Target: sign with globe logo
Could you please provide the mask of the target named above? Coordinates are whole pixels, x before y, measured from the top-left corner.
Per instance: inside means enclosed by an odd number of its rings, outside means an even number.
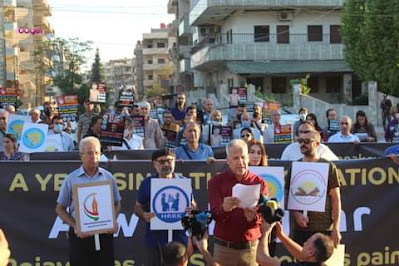
[[[23,129],[21,138],[19,151],[22,152],[30,153],[35,152],[41,152],[45,151],[46,145],[48,126],[47,124],[41,124],[25,123]]]
[[[191,185],[191,179],[176,178],[172,179],[152,178],[151,181],[151,212],[156,213],[156,218],[151,220],[151,230],[159,230],[182,229],[181,220],[186,214],[186,209],[190,207],[192,190]]]
[[[12,115],[9,115],[7,126],[6,133],[13,134],[16,138],[19,141],[21,138],[22,133],[23,129],[25,123],[30,122],[30,118],[26,116],[18,115],[10,114]]]

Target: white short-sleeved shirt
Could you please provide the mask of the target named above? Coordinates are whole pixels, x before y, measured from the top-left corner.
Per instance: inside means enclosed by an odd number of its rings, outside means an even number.
[[[289,144],[284,150],[281,157],[281,160],[294,161],[296,161],[303,158],[305,156],[301,153],[300,149],[300,145],[297,141],[293,143]],[[317,152],[320,158],[327,159],[325,160],[332,161],[339,160],[339,158],[331,151],[329,147],[321,143],[317,149]]]
[[[342,134],[343,133],[339,132],[333,135],[328,139],[328,143],[337,143],[352,142],[356,142],[354,141],[360,142],[360,140],[357,135],[350,134],[347,136],[342,135]]]

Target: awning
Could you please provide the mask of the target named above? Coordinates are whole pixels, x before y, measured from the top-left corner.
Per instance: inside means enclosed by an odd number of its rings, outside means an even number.
[[[232,73],[237,74],[283,74],[306,73],[336,72],[352,72],[351,68],[347,65],[345,61],[341,60],[332,60],[330,61],[264,61],[260,62],[254,61],[230,61],[226,62],[227,69]]]

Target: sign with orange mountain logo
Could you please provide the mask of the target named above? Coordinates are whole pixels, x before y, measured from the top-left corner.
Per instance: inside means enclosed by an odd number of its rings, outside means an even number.
[[[328,163],[308,162],[293,162],[292,166],[291,177],[288,200],[288,210],[295,210],[310,211],[321,212],[325,212],[326,194],[328,193],[327,188],[328,181],[329,165]]]
[[[96,234],[105,233],[113,230],[116,223],[115,219],[114,200],[112,186],[112,181],[103,181],[101,182],[97,182],[85,184],[78,184],[73,186],[73,199],[76,216],[77,231],[80,233],[91,233]]]

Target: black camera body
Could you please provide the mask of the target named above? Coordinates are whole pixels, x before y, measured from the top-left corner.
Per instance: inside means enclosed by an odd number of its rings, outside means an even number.
[[[262,214],[263,217],[267,223],[271,224],[274,222],[281,222],[282,219],[284,215],[284,210],[280,208],[278,203],[276,199],[275,198],[269,199],[265,196],[261,194],[258,204],[259,207],[258,212]]]
[[[191,235],[195,236],[198,240],[202,239],[206,232],[209,224],[212,222],[213,218],[212,213],[209,211],[204,211],[204,212],[196,210],[193,210],[190,216],[187,216],[183,217],[181,221],[184,229],[186,231],[188,230]]]

